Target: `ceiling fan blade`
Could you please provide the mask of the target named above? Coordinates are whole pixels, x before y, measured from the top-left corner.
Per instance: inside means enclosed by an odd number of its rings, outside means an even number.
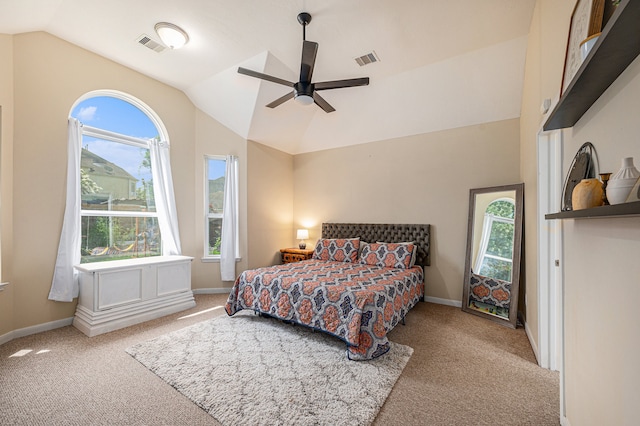
[[[335,109],[323,98],[318,94],[314,92],[313,95],[314,102],[321,108],[326,112],[329,113],[335,111]]]
[[[274,108],[294,97],[294,92],[292,91],[277,99],[266,105],[266,107],[273,108]]]
[[[265,80],[284,85],[286,86],[293,87],[294,83],[275,77],[265,74],[244,68],[240,67],[238,69],[238,73]]]
[[[313,88],[316,90],[322,90],[342,88],[360,86],[364,86],[369,84],[369,77],[364,77],[366,78],[361,78],[331,81],[315,83]]]
[[[301,65],[300,76],[300,81],[303,82],[310,83],[311,82],[314,66],[318,48],[318,43],[313,42],[304,40],[303,45]]]

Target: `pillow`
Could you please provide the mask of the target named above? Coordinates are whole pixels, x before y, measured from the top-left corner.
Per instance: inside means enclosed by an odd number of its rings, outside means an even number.
[[[320,238],[317,243],[314,250],[313,259],[329,261],[338,261],[351,263],[355,263],[357,259],[360,242],[360,238],[344,239],[326,239]]]
[[[410,241],[406,242],[400,242],[395,244],[400,244],[405,245],[412,244],[414,247],[412,254],[410,265],[409,267],[413,267],[415,265],[417,254],[417,245],[415,241]],[[377,243],[384,244],[389,244],[387,243],[378,241]]]
[[[363,249],[360,260],[360,264],[366,264],[375,266],[404,269],[413,267],[412,261],[413,255],[416,250],[416,246],[412,243],[372,243]]]

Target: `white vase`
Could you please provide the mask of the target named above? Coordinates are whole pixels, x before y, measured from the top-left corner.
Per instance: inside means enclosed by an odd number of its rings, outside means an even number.
[[[635,167],[633,163],[633,157],[622,158],[622,168],[612,176],[609,180],[606,191],[607,198],[610,204],[617,204],[624,203],[633,187],[640,176],[640,172]]]

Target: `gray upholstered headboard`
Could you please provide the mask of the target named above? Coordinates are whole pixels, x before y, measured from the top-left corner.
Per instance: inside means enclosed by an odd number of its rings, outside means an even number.
[[[381,224],[347,223],[322,223],[322,238],[351,238],[360,237],[361,241],[373,243],[378,242],[389,242],[394,243],[412,241],[416,242],[418,249],[416,259],[416,263],[422,266],[430,266],[430,224]]]

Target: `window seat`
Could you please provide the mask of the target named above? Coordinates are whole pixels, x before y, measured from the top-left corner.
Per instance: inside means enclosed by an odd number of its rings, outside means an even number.
[[[79,274],[79,297],[73,325],[86,335],[91,337],[194,307],[195,302],[191,288],[191,262],[194,258],[187,256],[158,256],[150,257],[74,265]]]

